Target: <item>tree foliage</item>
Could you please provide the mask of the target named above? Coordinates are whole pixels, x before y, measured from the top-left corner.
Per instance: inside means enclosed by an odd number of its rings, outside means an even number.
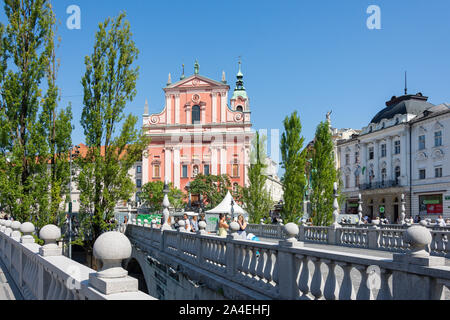
[[[198,174],[195,178],[190,184],[190,190],[191,194],[196,195],[201,195],[206,206],[204,207],[208,210],[213,208],[220,204],[225,197],[227,193],[231,188],[231,183],[229,175],[208,175]]]
[[[85,246],[91,248],[96,238],[109,227],[109,221],[114,215],[114,208],[119,201],[128,200],[135,190],[134,182],[130,179],[129,170],[137,160],[141,159],[144,148],[148,145],[148,140],[141,131],[136,129],[138,118],[130,114],[125,116],[124,110],[126,103],[133,100],[136,94],[136,83],[138,76],[138,67],[133,67],[138,55],[138,51],[132,38],[129,22],[125,18],[123,13],[114,19],[108,18],[104,23],[100,23],[97,33],[93,53],[85,58],[86,72],[82,79],[82,83],[84,90],[84,103],[81,121],[85,136],[88,149],[87,154],[77,160],[80,171],[77,180],[78,188],[80,192],[80,215],[83,232],[81,236]]]
[[[285,170],[285,173],[282,179],[284,195],[284,204],[282,214],[282,218],[285,223],[290,222],[297,222],[303,215],[303,209],[304,189],[306,184],[305,171],[305,155],[303,151],[303,147],[304,139],[301,134],[302,127],[300,119],[296,111],[290,117],[286,117],[284,121],[284,133],[282,134],[281,143],[282,166]]]
[[[241,189],[242,196],[240,198],[243,203],[245,208],[249,215],[249,219],[251,223],[259,223],[262,218],[269,217],[269,212],[273,204],[273,202],[270,194],[266,188],[266,183],[267,177],[264,172],[267,167],[266,162],[267,157],[265,147],[266,136],[260,136],[259,132],[257,131],[252,142],[252,148],[250,158],[250,164],[248,172],[249,185]]]
[[[140,196],[144,206],[155,212],[160,212],[162,209],[162,204],[164,197],[164,192],[163,194],[164,187],[164,183],[161,181],[154,181],[146,184],[142,187],[142,191]],[[181,209],[184,205],[183,200],[185,197],[184,193],[180,190],[174,187],[172,183],[170,183],[168,196],[170,204],[176,209]]]
[[[311,203],[313,224],[317,226],[327,226],[331,224],[333,220],[333,203],[334,199],[333,195],[334,183],[339,181],[338,171],[335,166],[334,146],[330,129],[328,122],[321,122],[318,126],[316,131],[314,145],[313,149],[311,151],[312,155],[311,170],[311,184],[312,190],[310,198]]]
[[[19,221],[30,221],[39,227],[49,223],[62,222],[57,218],[63,214],[69,174],[67,156],[71,142],[72,123],[71,107],[58,111],[59,92],[56,84],[57,70],[55,39],[56,35],[55,18],[50,2],[46,0],[7,0],[4,5],[8,26],[0,25],[0,35],[2,40],[0,44],[0,89],[1,93],[0,110],[0,201],[5,211]]]

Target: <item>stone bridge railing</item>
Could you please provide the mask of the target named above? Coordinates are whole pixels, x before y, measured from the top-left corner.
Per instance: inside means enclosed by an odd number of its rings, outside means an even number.
[[[308,226],[300,225],[297,240],[306,242],[327,244],[389,251],[396,252],[410,252],[410,246],[403,239],[408,226],[396,225],[374,225],[344,226],[340,228]],[[427,249],[433,256],[441,256],[450,258],[450,228],[429,227],[433,239]],[[247,228],[247,233],[252,233],[259,237],[271,239],[286,239],[286,234],[281,225],[249,224]]]
[[[8,220],[0,220],[0,258],[22,296],[25,300],[131,300],[154,299],[138,290],[138,280],[128,276],[126,271],[121,268],[122,259],[127,259],[131,254],[131,245],[129,241],[123,234],[116,232],[109,232],[100,236],[94,245],[94,255],[103,265],[102,271],[98,272],[74,261],[62,255],[61,248],[56,244],[61,235],[60,229],[53,225],[48,225],[41,229],[39,236],[45,243],[44,247],[36,244],[32,235],[35,231],[33,224],[29,223],[12,222]]]
[[[237,234],[239,227],[237,223],[231,223],[232,233],[225,238],[206,234],[205,230],[206,224],[201,221],[199,234],[185,232],[181,227],[179,231],[158,229],[153,227],[128,224],[126,233],[137,251],[157,253],[175,264],[183,263],[195,267],[202,275],[221,279],[221,283],[226,283],[243,290],[254,292],[256,297],[268,299],[328,299],[332,300],[343,299],[379,300],[402,299],[409,300],[450,299],[449,291],[450,281],[450,267],[445,266],[445,257],[432,257],[425,249],[431,242],[431,235],[429,230],[421,226],[411,227],[404,235],[411,248],[410,253],[394,254],[393,260],[383,258],[325,250],[304,248],[303,243],[297,240],[299,229],[295,224],[287,224],[283,230],[287,239],[281,240],[278,244],[241,240]],[[323,232],[324,228],[313,228],[314,232],[322,239],[330,236],[330,232]]]

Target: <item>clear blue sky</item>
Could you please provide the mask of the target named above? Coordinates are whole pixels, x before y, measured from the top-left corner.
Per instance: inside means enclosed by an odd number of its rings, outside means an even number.
[[[450,0],[418,1],[414,0],[364,1],[355,0],[279,1],[226,1],[198,0],[194,1],[102,0],[53,0],[57,17],[61,20],[60,33],[62,40],[58,54],[61,59],[59,82],[63,98],[60,105],[73,104],[75,130],[73,136],[74,143],[84,142],[84,135],[79,121],[82,107],[82,88],[80,83],[84,70],[84,56],[91,53],[98,23],[125,10],[130,21],[136,44],[140,51],[139,61],[140,75],[137,86],[138,94],[125,110],[141,117],[146,97],[152,113],[161,111],[164,103],[163,91],[169,71],[173,80],[179,79],[182,63],[186,64],[186,75],[192,74],[195,58],[199,60],[201,74],[219,80],[224,69],[228,82],[234,87],[238,56],[242,56],[245,85],[251,100],[252,120],[255,129],[281,129],[284,117],[295,110],[300,112],[306,141],[312,139],[317,125],[331,108],[333,112],[333,127],[358,129],[366,125],[392,95],[402,95],[404,71],[408,71],[409,93],[423,92],[435,104],[450,101],[450,18]],[[82,30],[67,30],[66,25],[66,8],[72,4],[80,5],[82,16]],[[382,30],[370,30],[366,28],[367,8],[371,3],[381,7]]]

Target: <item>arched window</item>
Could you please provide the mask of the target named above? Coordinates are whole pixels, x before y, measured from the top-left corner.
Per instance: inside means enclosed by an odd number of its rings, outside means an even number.
[[[236,107],[236,111],[241,112],[243,112],[243,107],[240,105]]]
[[[192,124],[196,124],[200,123],[201,119],[200,112],[200,106],[197,106],[197,105],[192,108]]]

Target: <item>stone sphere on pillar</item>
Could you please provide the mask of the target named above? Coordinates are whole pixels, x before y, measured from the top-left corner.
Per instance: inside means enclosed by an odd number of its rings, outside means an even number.
[[[429,253],[425,249],[430,245],[432,241],[432,237],[431,233],[429,229],[423,226],[416,225],[408,228],[404,234],[404,238],[405,242],[410,244],[412,251],[411,255],[421,257],[428,257]]]
[[[234,221],[230,223],[230,229],[232,232],[233,233],[234,233],[240,230],[240,226],[236,221],[235,223]]]
[[[94,242],[93,253],[95,257],[103,262],[103,268],[98,274],[98,278],[121,278],[127,276],[128,272],[121,267],[122,260],[131,258],[132,247],[128,238],[123,233],[113,231],[104,233]]]
[[[56,242],[61,236],[61,232],[60,228],[55,225],[45,225],[40,231],[39,235],[40,239],[44,240],[45,244],[44,246],[47,247],[51,246],[53,247],[57,246]]]
[[[178,230],[180,231],[184,231],[185,229],[185,221],[183,220],[179,220],[178,222],[179,228]]]
[[[11,234],[11,237],[14,238],[18,240],[20,240],[21,234],[19,230],[20,230],[21,223],[18,221],[14,221],[11,225],[11,227],[13,231]]]
[[[286,240],[296,240],[296,238],[299,233],[299,226],[293,223],[289,223],[284,226],[284,231],[286,232],[288,239]]]
[[[206,223],[205,221],[200,221],[198,225],[199,225],[199,229],[202,230],[202,229],[206,229],[207,224]]]

